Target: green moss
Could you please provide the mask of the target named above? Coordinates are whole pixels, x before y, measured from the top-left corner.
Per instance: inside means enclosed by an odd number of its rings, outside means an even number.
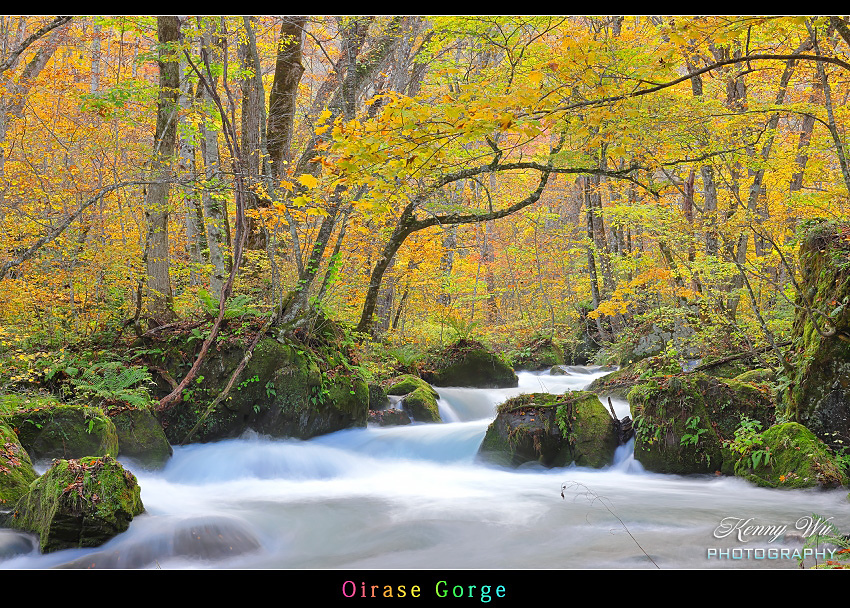
[[[369,410],[381,410],[390,406],[390,402],[388,398],[388,394],[380,384],[371,383],[368,385],[369,399]]]
[[[497,417],[488,429],[479,451],[480,456],[487,461],[516,466],[525,462],[538,462],[546,466],[565,466],[572,463],[597,468],[611,464],[618,444],[616,423],[595,395],[584,391],[575,391],[560,395],[542,393],[524,394],[508,400],[498,408]]]
[[[118,451],[118,436],[114,425],[108,416],[99,408],[69,405],[55,406],[30,410],[18,411],[7,417],[7,423],[15,429],[21,443],[33,459],[70,458],[79,458],[85,456],[95,456],[116,455]]]
[[[850,341],[850,240],[850,224],[819,221],[808,224],[800,248],[800,263],[804,295],[801,296],[792,331],[794,362],[794,373],[784,397],[787,418],[803,424],[833,448],[850,444]],[[810,307],[824,313],[807,311]]]
[[[594,394],[582,391],[577,391],[571,394],[576,397],[571,405],[561,404],[558,408],[558,414],[559,422],[562,417],[572,415],[574,418],[569,432],[574,436],[573,451],[573,457],[576,465],[598,468],[611,464],[618,444],[618,433],[616,424],[609,412]]]
[[[12,527],[39,533],[42,553],[69,548],[98,546],[127,529],[132,518],[144,511],[136,478],[111,457],[89,457],[76,460],[59,460],[42,476],[32,484],[30,491],[17,502],[12,517],[6,521]]]
[[[666,378],[660,378],[634,387],[628,395],[635,427],[635,457],[646,469],[654,472],[679,474],[710,473],[724,470],[724,443],[732,440],[743,416],[760,422],[765,426],[773,420],[774,408],[769,392],[753,385],[713,377],[703,374],[682,374]]]
[[[245,352],[241,347],[224,348],[208,357],[199,374],[199,380],[182,403],[166,413],[163,420],[170,443],[182,443],[193,428],[191,441],[206,441],[239,435],[247,429],[274,436],[305,438],[354,426],[365,425],[368,414],[369,392],[365,381],[343,352],[328,345],[310,347],[294,340],[264,338],[259,341],[250,360],[230,394],[215,410],[207,413],[208,405],[226,385]]]
[[[510,363],[515,369],[538,370],[549,368],[556,365],[561,365],[565,363],[564,349],[550,338],[537,338],[521,346],[511,354]]]
[[[734,377],[734,380],[741,382],[752,383],[772,383],[775,379],[775,375],[773,371],[769,369],[761,368],[759,369],[750,370]]]
[[[404,397],[402,404],[403,408],[415,421],[422,422],[442,422],[437,402],[433,392],[428,386],[428,389],[422,388],[418,388]]]
[[[452,386],[486,388],[513,387],[518,386],[518,379],[512,368],[499,356],[489,351],[481,344],[472,340],[460,340],[455,344],[430,354],[421,373],[422,378],[431,384],[438,386]]]
[[[21,445],[12,429],[6,425],[0,423],[0,511],[15,501],[28,491],[30,485],[37,477],[28,453]]]
[[[132,458],[146,468],[157,469],[164,467],[171,456],[172,449],[159,422],[150,410],[144,409],[124,409],[111,416],[118,435],[118,455]]]
[[[760,486],[778,488],[790,488],[821,487],[832,488],[848,484],[848,479],[829,448],[809,430],[797,423],[790,422],[772,426],[762,433],[762,442],[769,450],[770,457],[766,462],[762,461],[755,469],[742,461],[735,466],[735,473]]]
[[[424,390],[433,394],[434,398],[438,397],[437,392],[425,381],[415,376],[409,375],[403,375],[392,380],[387,390],[387,395],[400,396],[406,395],[418,389]]]

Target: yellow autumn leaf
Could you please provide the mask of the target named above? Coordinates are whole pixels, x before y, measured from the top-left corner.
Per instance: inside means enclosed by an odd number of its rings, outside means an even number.
[[[313,175],[309,174],[303,174],[298,177],[298,181],[304,186],[311,189],[316,187],[318,181]]]

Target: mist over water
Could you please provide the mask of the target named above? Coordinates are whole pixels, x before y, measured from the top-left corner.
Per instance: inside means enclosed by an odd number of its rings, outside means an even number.
[[[536,465],[508,469],[478,462],[476,453],[499,402],[524,392],[559,392],[584,388],[606,370],[576,367],[567,377],[520,371],[520,386],[512,389],[438,388],[443,423],[351,429],[305,441],[251,437],[178,447],[165,470],[150,473],[124,462],[138,476],[146,512],[134,519],[128,531],[98,549],[76,549],[39,556],[32,536],[0,528],[0,568],[274,568],[463,569],[655,568],[653,561],[661,568],[797,568],[796,559],[707,559],[709,548],[800,548],[803,544],[791,538],[796,520],[814,513],[830,518],[843,531],[850,527],[845,491],[783,491],[758,488],[740,479],[724,477],[685,477],[647,473],[633,457],[631,445],[619,448],[614,466],[601,470],[580,468],[546,469]],[[769,538],[714,538],[713,533],[723,520],[732,517],[765,525],[788,525],[788,535],[771,543]],[[627,402],[611,400],[618,418],[629,414]]]

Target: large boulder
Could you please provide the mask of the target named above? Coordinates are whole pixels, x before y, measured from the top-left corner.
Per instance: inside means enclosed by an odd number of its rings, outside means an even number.
[[[695,332],[693,328],[687,321],[687,315],[678,315],[667,321],[650,323],[633,331],[617,357],[616,363],[620,365],[626,365],[637,362],[648,357],[657,356],[672,347],[685,359],[699,358],[700,354],[698,350],[690,344],[689,340]],[[693,310],[690,315],[696,319],[696,314]]]
[[[7,416],[7,424],[15,429],[21,444],[26,450],[31,458],[35,460],[80,458],[86,456],[118,455],[118,434],[112,421],[100,408],[74,405],[57,405],[49,407],[19,410]]]
[[[387,395],[402,396],[401,404],[404,411],[408,413],[413,420],[420,422],[442,422],[437,402],[439,395],[429,384],[420,378],[410,375],[403,375],[393,380],[387,391]]]
[[[512,355],[511,362],[515,370],[528,370],[535,371],[552,368],[553,366],[565,364],[565,358],[563,349],[550,338],[538,337],[525,344],[521,345]]]
[[[823,221],[816,224],[808,230],[800,246],[800,262],[802,284],[792,332],[793,348],[795,353],[794,370],[789,387],[785,394],[786,415],[788,419],[801,423],[833,449],[850,446],[850,223],[839,224]]]
[[[847,477],[831,450],[809,430],[798,423],[790,422],[772,426],[748,443],[762,452],[762,457],[753,458],[752,449],[747,453],[742,453],[735,466],[735,474],[763,487],[782,488],[799,488],[814,487],[833,488],[848,484]]]
[[[773,422],[775,411],[771,391],[764,387],[695,373],[656,378],[633,388],[628,394],[635,430],[635,457],[648,471],[676,474],[706,474],[721,471],[732,474],[733,463],[724,445],[733,439],[742,419],[757,420],[764,428]]]
[[[159,469],[165,466],[172,454],[172,449],[160,423],[150,409],[123,408],[119,410],[110,411],[109,415],[115,426],[118,436],[118,455],[127,457],[132,459],[144,468],[153,469]]]
[[[564,466],[574,463],[579,466],[598,468],[611,464],[618,444],[618,423],[593,394],[585,391],[574,391],[559,395],[544,393],[523,394],[510,399],[499,406],[496,418],[489,427],[479,450],[479,456],[485,461],[512,466],[517,466],[527,462],[537,462],[548,467]]]
[[[300,342],[263,337],[258,343],[251,358],[229,396],[209,412],[209,405],[224,388],[244,355],[244,347],[225,345],[209,354],[203,363],[194,386],[186,391],[180,403],[164,412],[162,419],[167,437],[172,444],[194,441],[207,441],[237,436],[248,430],[277,437],[293,437],[303,439],[355,426],[365,426],[368,417],[369,389],[364,379],[350,366],[342,353],[329,351],[321,355]],[[172,376],[183,374],[188,370],[188,362],[186,368],[177,370]]]
[[[518,386],[518,378],[511,367],[501,357],[491,352],[479,342],[467,339],[462,339],[454,344],[430,354],[420,374],[423,379],[436,386],[472,387],[477,388],[501,388]]]
[[[30,484],[38,477],[34,469],[29,455],[20,443],[17,436],[9,426],[0,423],[0,510],[3,510],[12,504],[29,490]]]
[[[6,519],[6,526],[37,533],[40,539],[40,550],[45,553],[70,548],[99,546],[128,528],[132,518],[144,511],[136,478],[111,456],[56,461],[48,471],[32,484],[30,491],[17,502],[11,516]]]
[[[632,388],[657,376],[669,376],[681,372],[680,366],[663,356],[655,356],[646,358],[613,371],[592,381],[586,390],[605,396],[612,396],[625,400]]]

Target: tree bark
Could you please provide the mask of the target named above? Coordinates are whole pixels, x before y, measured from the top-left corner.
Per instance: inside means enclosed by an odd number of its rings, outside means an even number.
[[[148,226],[144,254],[147,268],[148,314],[154,324],[161,324],[174,319],[172,293],[169,272],[169,245],[168,226],[169,216],[168,197],[172,172],[172,160],[175,153],[178,99],[180,82],[179,61],[174,55],[174,49],[168,47],[180,41],[180,26],[178,18],[173,16],[161,16],[156,19],[159,47],[159,94],[154,148],[150,171],[152,183],[148,186],[144,206]]]
[[[227,243],[225,221],[226,209],[224,204],[223,179],[220,162],[218,132],[201,123],[200,127],[201,141],[201,154],[203,159],[205,183],[201,195],[201,201],[204,213],[206,237],[209,253],[209,263],[213,266],[209,279],[209,292],[216,301],[221,295],[223,286],[228,274],[228,261],[226,247]],[[219,45],[212,38],[217,35],[213,29],[208,29],[202,36],[202,52],[208,56],[210,61],[221,61],[221,56],[217,49]],[[207,87],[198,86],[199,101],[205,108],[214,111],[213,95]],[[210,88],[215,90],[217,79],[208,73],[205,77]]]
[[[244,162],[245,178],[248,189],[245,194],[247,209],[258,209],[262,203],[254,190],[264,185],[263,159],[266,148],[261,140],[261,132],[265,123],[265,96],[255,36],[251,22],[254,18],[245,16],[242,20],[246,35],[244,39],[240,38],[238,49],[239,60],[244,74],[240,79],[240,87],[242,91],[241,136],[241,147],[244,152]],[[246,248],[254,250],[266,249],[267,235],[260,222],[252,217],[247,217],[247,235]]]

